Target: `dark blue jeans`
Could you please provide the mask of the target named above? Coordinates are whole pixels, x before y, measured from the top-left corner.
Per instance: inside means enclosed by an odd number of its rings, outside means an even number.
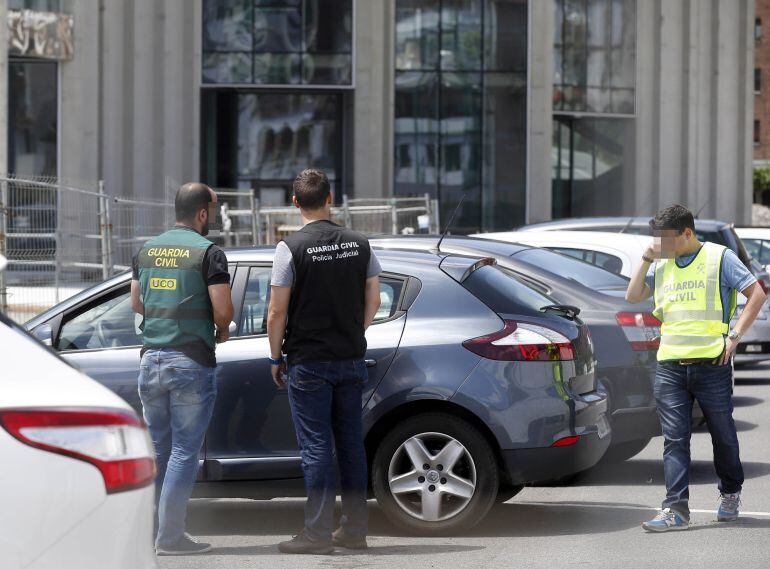
[[[722,493],[733,493],[741,491],[744,475],[739,456],[739,445],[733,416],[732,389],[732,365],[698,364],[682,365],[676,362],[658,362],[654,392],[664,440],[664,455],[663,460],[667,494],[661,506],[672,509],[689,520],[689,486],[690,444],[693,400],[697,400],[704,414],[712,440],[715,470],[720,480],[719,489]]]
[[[156,545],[161,547],[173,545],[184,534],[187,506],[199,467],[199,455],[212,414],[216,393],[215,368],[204,367],[179,351],[171,349],[148,349],[142,357],[140,365],[139,390],[144,415],[155,449],[158,473],[156,480],[156,517],[158,525]]]
[[[342,502],[342,514],[341,525],[350,537],[364,537],[367,532],[367,464],[362,432],[362,388],[368,377],[365,360],[344,360],[340,361],[304,363],[289,366],[288,394],[294,424],[300,449],[306,489],[308,498],[305,509],[305,535],[312,540],[329,542],[334,528],[334,507],[337,491],[337,473],[335,467],[335,450],[340,479]]]

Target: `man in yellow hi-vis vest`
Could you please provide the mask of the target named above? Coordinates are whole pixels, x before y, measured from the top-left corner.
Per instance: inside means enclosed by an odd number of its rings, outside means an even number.
[[[662,322],[658,362],[654,391],[664,440],[664,470],[667,493],[660,514],[643,524],[644,530],[658,532],[687,529],[689,525],[689,478],[691,426],[693,401],[697,400],[704,414],[713,441],[715,469],[719,478],[720,503],[717,515],[718,522],[737,520],[744,478],[735,424],[732,415],[732,356],[743,334],[749,329],[766,299],[766,295],[754,276],[733,251],[715,243],[701,243],[696,236],[693,214],[684,206],[674,205],[659,212],[650,222],[656,242],[647,250],[629,284],[626,297],[629,302],[639,302],[654,295],[655,315]],[[738,290],[749,299],[733,331],[728,330]],[[654,291],[645,281],[647,273],[654,262]]]

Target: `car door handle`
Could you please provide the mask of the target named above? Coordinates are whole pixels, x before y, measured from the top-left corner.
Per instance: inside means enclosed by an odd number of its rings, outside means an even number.
[[[366,367],[374,367],[377,365],[377,361],[374,359],[365,359]]]

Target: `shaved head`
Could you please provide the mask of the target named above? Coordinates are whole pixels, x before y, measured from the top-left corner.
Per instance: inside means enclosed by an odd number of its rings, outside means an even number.
[[[191,182],[180,187],[176,194],[175,201],[175,212],[177,221],[190,221],[203,209],[207,209],[209,203],[217,201],[217,197],[214,191],[205,184],[195,182]]]

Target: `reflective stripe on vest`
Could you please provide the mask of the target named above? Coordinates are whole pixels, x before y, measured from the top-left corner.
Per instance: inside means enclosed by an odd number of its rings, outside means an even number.
[[[660,346],[657,357],[659,361],[680,359],[717,358],[724,350],[724,335],[730,330],[723,311],[720,285],[722,256],[727,248],[707,241],[687,267],[678,267],[674,258],[658,262],[655,271],[655,316],[662,322]]]

